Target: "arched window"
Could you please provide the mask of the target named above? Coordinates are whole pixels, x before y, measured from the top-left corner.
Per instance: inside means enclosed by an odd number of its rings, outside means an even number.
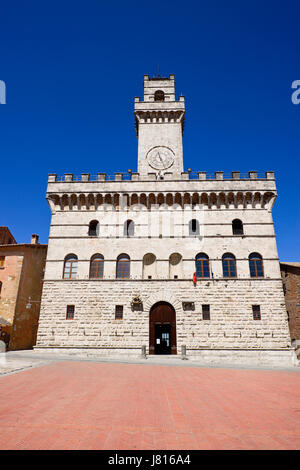
[[[159,101],[161,102],[165,100],[165,95],[163,91],[161,90],[157,90],[156,92],[155,90],[154,97],[154,101]]]
[[[196,277],[199,278],[209,278],[210,276],[209,257],[204,253],[201,253],[197,254],[195,259],[196,273]]]
[[[103,255],[99,254],[96,254],[92,256],[90,263],[90,272],[89,277],[92,278],[103,278],[104,260],[104,259]]]
[[[130,276],[130,257],[126,254],[120,254],[117,259],[116,274],[116,278],[121,279],[129,278]]]
[[[76,255],[74,254],[70,254],[65,257],[64,263],[63,278],[66,279],[72,279],[76,278],[77,272],[78,259]]]
[[[189,221],[189,235],[191,236],[195,236],[199,235],[199,221],[195,219],[193,219]]]
[[[236,260],[234,255],[230,253],[225,253],[222,258],[223,272],[223,277],[226,278],[234,278],[237,276],[236,267]]]
[[[98,236],[99,234],[99,222],[96,220],[92,220],[89,225],[89,233],[88,231],[89,236]]]
[[[243,229],[243,225],[242,221],[238,219],[234,219],[232,222],[232,227],[233,235],[243,235],[244,233]]]
[[[124,224],[124,236],[127,237],[133,237],[134,235],[134,222],[131,220],[127,220]]]
[[[249,263],[250,277],[262,277],[264,276],[262,256],[258,253],[251,253],[249,256]]]

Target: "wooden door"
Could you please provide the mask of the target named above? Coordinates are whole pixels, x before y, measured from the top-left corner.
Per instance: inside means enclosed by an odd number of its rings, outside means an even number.
[[[166,302],[159,302],[152,307],[150,311],[149,324],[149,354],[177,354],[176,341],[176,316],[174,308]],[[168,336],[170,345],[162,347],[162,343]]]

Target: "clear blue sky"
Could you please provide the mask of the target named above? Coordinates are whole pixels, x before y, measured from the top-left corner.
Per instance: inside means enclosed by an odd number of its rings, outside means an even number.
[[[134,96],[142,96],[143,74],[155,75],[159,63],[162,75],[175,74],[177,94],[185,95],[187,108],[184,141],[184,167],[208,172],[240,170],[275,171],[279,196],[275,204],[273,213],[280,259],[284,261],[300,261],[299,174],[300,106],[291,102],[291,83],[300,78],[300,7],[297,1],[177,1],[108,1],[93,0],[13,1],[1,3],[0,52],[0,77],[7,85],[7,105],[0,105],[1,225],[8,226],[19,243],[29,242],[31,233],[39,233],[41,243],[47,243],[51,213],[45,200],[48,173],[54,172],[60,175],[70,172],[75,174],[105,172],[109,174],[137,167],[137,143],[134,126],[133,107]]]

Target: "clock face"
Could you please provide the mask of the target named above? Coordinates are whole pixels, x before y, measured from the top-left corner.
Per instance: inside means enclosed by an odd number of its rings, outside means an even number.
[[[167,147],[162,146],[158,146],[153,148],[149,151],[147,155],[147,159],[151,167],[159,170],[166,169],[172,166],[174,162],[174,154],[172,150]]]

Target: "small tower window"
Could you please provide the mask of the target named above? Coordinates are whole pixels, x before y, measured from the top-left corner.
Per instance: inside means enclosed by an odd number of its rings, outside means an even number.
[[[88,231],[89,236],[98,236],[99,234],[99,222],[96,220],[92,220],[89,225],[89,233]]]
[[[127,237],[133,237],[134,235],[134,221],[130,220],[127,220],[124,224],[124,236]]]
[[[189,221],[189,235],[191,236],[195,236],[199,235],[200,232],[199,227],[199,221],[197,219],[193,219]]]
[[[242,221],[238,219],[234,219],[232,222],[232,227],[233,235],[243,235],[244,233],[243,229],[243,225]]]
[[[161,90],[157,90],[154,94],[154,101],[161,102],[163,102],[165,99],[165,95],[163,91]]]

